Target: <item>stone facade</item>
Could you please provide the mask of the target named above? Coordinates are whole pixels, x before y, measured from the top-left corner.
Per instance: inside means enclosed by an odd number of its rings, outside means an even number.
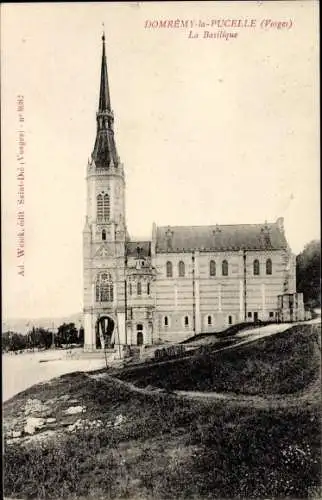
[[[198,333],[220,330],[230,325],[245,321],[274,321],[278,319],[281,303],[280,295],[296,293],[295,257],[291,252],[285,237],[282,217],[271,223],[223,226],[175,227],[157,227],[153,224],[151,241],[131,241],[126,226],[125,195],[125,178],[124,169],[116,150],[113,127],[114,118],[110,102],[104,38],[103,48],[99,106],[97,114],[97,134],[93,153],[87,167],[87,214],[83,233],[84,279],[84,310],[85,350],[93,350],[104,347],[106,341],[111,345],[149,345],[166,341],[177,342]]]

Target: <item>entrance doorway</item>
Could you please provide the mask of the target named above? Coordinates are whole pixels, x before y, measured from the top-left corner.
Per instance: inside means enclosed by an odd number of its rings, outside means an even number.
[[[137,324],[137,345],[139,346],[143,345],[143,325],[141,324]]]
[[[96,349],[108,348],[112,348],[114,344],[114,340],[112,344],[112,335],[114,331],[115,324],[113,319],[108,316],[102,316],[97,319],[96,325]]]
[[[257,322],[258,320],[258,312],[254,312],[254,316],[253,319],[254,317],[254,322]]]

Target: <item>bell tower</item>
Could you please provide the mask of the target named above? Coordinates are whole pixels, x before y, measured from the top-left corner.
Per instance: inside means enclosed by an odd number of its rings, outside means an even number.
[[[100,331],[100,325],[104,324],[101,318],[106,318],[105,324],[114,324],[113,331],[110,336],[112,344],[122,344],[124,313],[125,246],[126,232],[125,211],[125,182],[124,169],[117,152],[114,135],[114,115],[111,106],[105,46],[105,34],[102,38],[102,55],[98,110],[96,114],[96,138],[92,154],[87,166],[87,210],[83,236],[84,309],[85,350],[95,350],[99,348],[104,348],[104,332]]]

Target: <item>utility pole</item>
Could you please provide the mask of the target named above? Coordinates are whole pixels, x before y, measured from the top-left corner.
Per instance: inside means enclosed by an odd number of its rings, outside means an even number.
[[[244,284],[243,288],[244,294],[244,320],[246,323],[247,319],[247,278],[246,280],[247,275],[246,270],[247,272],[246,263],[246,249],[243,249],[243,270]]]
[[[124,296],[125,314],[125,343],[127,346],[127,281],[126,277],[127,267],[127,259],[126,248],[125,250],[124,269]]]
[[[195,300],[195,253],[193,250],[192,255],[192,286],[193,306],[193,331],[196,336],[196,315],[195,311],[196,307]]]

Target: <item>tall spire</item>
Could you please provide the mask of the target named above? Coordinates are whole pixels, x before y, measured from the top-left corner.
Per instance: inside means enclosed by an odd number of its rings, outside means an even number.
[[[110,99],[108,79],[107,68],[105,48],[105,33],[103,30],[102,41],[102,52],[101,75],[100,85],[99,108],[98,112],[111,111]]]
[[[99,105],[96,118],[97,120],[97,131],[95,143],[92,155],[92,159],[93,159],[97,168],[102,169],[107,169],[110,167],[118,167],[118,157],[114,140],[114,133],[113,129],[114,119],[113,112],[111,108],[109,88],[105,46],[105,34],[103,31],[102,40],[102,53],[101,72],[99,98]]]

